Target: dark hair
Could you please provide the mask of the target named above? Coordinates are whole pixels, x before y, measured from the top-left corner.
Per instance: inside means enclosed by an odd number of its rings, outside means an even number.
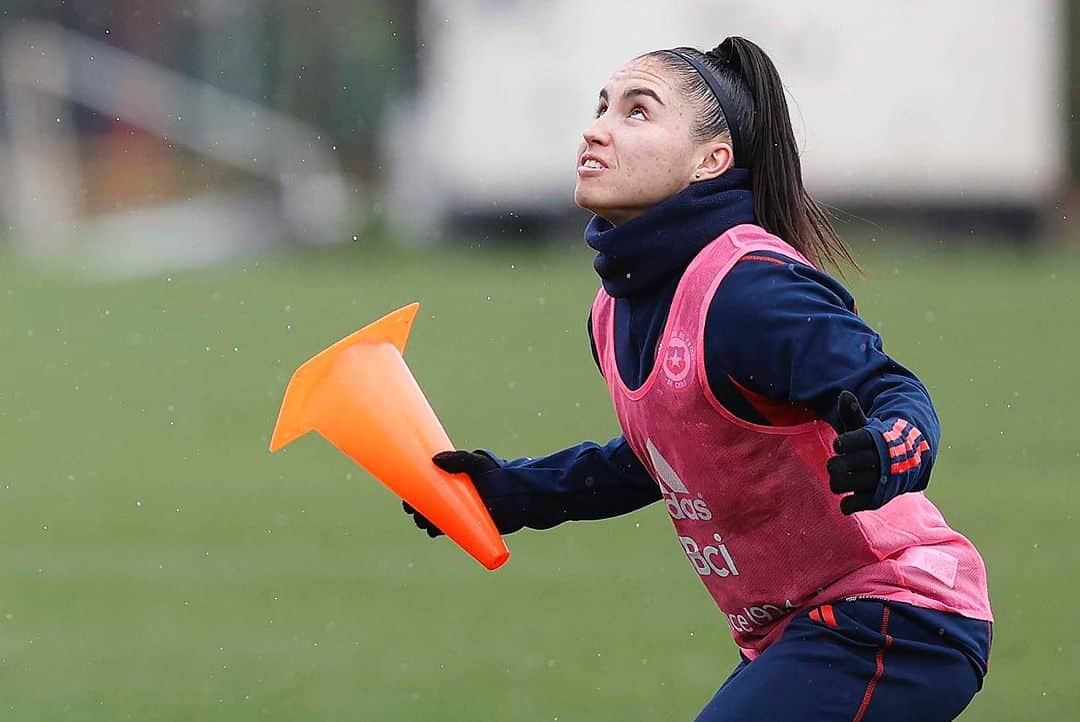
[[[730,137],[729,123],[735,123],[743,147],[749,149],[750,158],[734,158],[734,165],[750,169],[756,222],[771,233],[783,239],[819,267],[826,261],[839,269],[843,261],[858,269],[858,265],[834,228],[825,210],[807,192],[803,184],[800,160],[781,79],[772,61],[759,46],[744,38],[732,36],[707,53],[688,46],[677,48],[679,52],[696,57],[715,75],[735,118],[726,118],[719,102],[702,77],[685,59],[661,49],[641,57],[655,59],[674,75],[681,90],[700,110],[692,130],[694,141],[702,142],[726,134]]]

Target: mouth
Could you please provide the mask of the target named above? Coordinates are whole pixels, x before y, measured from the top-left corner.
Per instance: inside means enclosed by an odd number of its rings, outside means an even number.
[[[601,161],[593,156],[586,154],[579,160],[579,164],[577,168],[578,177],[590,177],[599,175],[609,169]]]

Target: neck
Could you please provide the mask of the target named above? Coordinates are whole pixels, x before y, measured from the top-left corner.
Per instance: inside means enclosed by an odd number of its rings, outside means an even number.
[[[607,292],[614,297],[634,295],[682,273],[694,256],[709,243],[735,225],[755,222],[749,170],[734,168],[716,178],[691,184],[681,192],[638,214],[614,221],[594,216],[585,229],[586,243],[598,252],[593,264]]]
[[[629,211],[625,212],[606,210],[603,215],[597,214],[601,219],[608,222],[613,227],[621,226],[642,214],[645,210]]]

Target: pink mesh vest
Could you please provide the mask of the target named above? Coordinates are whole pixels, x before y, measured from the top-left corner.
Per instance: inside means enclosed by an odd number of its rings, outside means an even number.
[[[830,601],[862,596],[895,601],[991,621],[984,564],[974,545],[947,525],[938,509],[921,493],[902,494],[879,510],[844,516],[839,510],[839,498],[829,490],[826,464],[836,432],[822,419],[787,427],[760,426],[737,418],[718,402],[707,384],[702,351],[706,313],[718,285],[742,255],[757,251],[774,251],[808,264],[792,247],[754,224],[733,227],[701,251],[687,268],[677,288],[651,373],[639,390],[627,389],[618,372],[613,340],[615,300],[601,289],[592,308],[592,326],[600,362],[624,436],[659,486],[679,542],[690,563],[725,616],[738,646],[752,659],[777,638],[794,611]]]

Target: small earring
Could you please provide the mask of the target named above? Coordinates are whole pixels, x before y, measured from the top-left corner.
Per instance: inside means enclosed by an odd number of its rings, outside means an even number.
[[[694,175],[695,179],[700,179],[701,175],[700,173],[695,173]]]

